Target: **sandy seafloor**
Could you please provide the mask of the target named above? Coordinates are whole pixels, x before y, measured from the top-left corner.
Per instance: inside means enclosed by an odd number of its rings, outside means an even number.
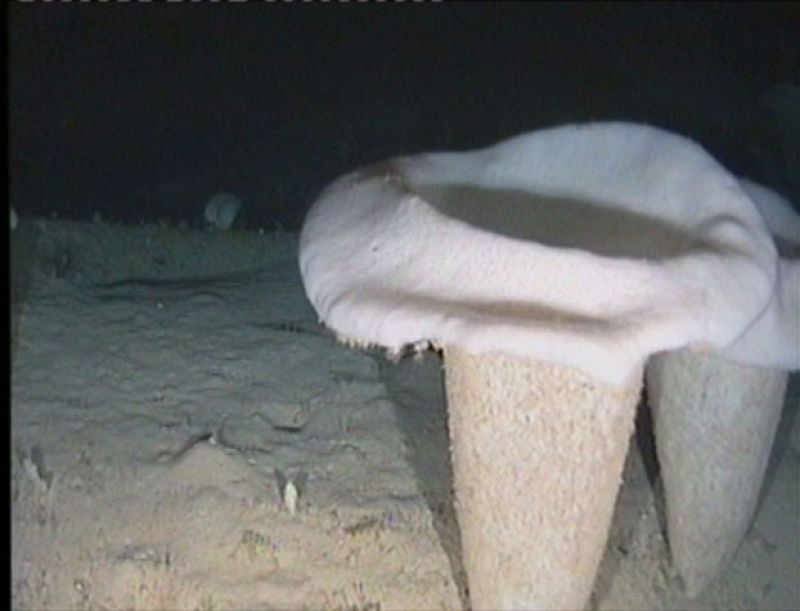
[[[129,227],[27,219],[12,233],[12,604],[14,609],[335,609],[359,611],[465,608],[464,581],[452,503],[441,364],[435,353],[390,364],[378,351],[355,351],[337,343],[320,325],[304,295],[296,261],[297,236],[289,233],[211,232],[154,225]],[[796,376],[791,382],[757,518],[728,571],[696,600],[687,600],[670,565],[661,527],[661,505],[652,480],[654,462],[645,409],[640,410],[640,430],[632,442],[612,530],[590,605],[592,609],[778,610],[800,607],[800,388]],[[294,514],[287,507],[287,482],[300,493]]]

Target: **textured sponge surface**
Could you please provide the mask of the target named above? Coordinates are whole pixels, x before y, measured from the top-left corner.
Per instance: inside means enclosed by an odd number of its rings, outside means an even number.
[[[648,126],[615,122],[565,126],[524,134],[482,150],[459,153],[433,153],[390,160],[341,177],[323,192],[308,214],[301,234],[300,265],[307,295],[324,323],[346,338],[395,350],[418,341],[457,346],[471,353],[499,352],[574,366],[607,383],[623,384],[652,352],[690,345],[726,347],[764,310],[774,288],[777,254],[761,215],[739,182],[691,140]]]

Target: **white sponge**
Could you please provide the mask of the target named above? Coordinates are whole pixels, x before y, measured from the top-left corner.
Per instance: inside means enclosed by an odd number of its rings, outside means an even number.
[[[742,185],[692,140],[644,125],[613,122],[563,126],[522,135],[478,151],[426,154],[395,159],[348,174],[326,188],[308,214],[300,238],[300,266],[306,292],[323,322],[344,338],[397,351],[407,344],[428,341],[441,346],[455,346],[471,353],[496,352],[574,366],[609,384],[622,384],[654,352],[690,346],[723,349],[733,342],[766,308],[775,287],[778,256],[763,217]]]
[[[226,231],[230,229],[239,213],[242,206],[241,200],[232,194],[222,192],[212,196],[205,207],[204,218],[207,224],[220,230]]]

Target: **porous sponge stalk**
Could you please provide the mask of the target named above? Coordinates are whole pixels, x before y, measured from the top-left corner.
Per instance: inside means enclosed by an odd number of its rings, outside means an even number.
[[[654,412],[656,447],[665,493],[668,541],[673,564],[681,576],[688,596],[696,596],[723,570],[738,548],[754,515],[769,456],[781,414],[788,376],[788,371],[735,364],[710,353],[703,354],[682,350],[654,356],[647,367],[647,387],[649,401]]]
[[[600,383],[577,370],[533,359],[520,359],[496,354],[472,355],[457,349],[445,348],[445,367],[457,515],[461,527],[464,562],[470,586],[470,597],[474,609],[581,609],[586,605],[606,542],[641,387],[641,376],[633,376],[629,385],[617,389]]]

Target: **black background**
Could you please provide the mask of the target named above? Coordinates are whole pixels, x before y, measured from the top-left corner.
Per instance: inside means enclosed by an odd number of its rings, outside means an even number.
[[[565,122],[612,119],[646,122],[692,136],[734,172],[760,178],[750,156],[749,139],[760,96],[775,82],[797,82],[800,11],[796,4],[684,3],[558,4],[502,3],[288,3],[63,4],[17,3],[9,7],[9,94],[11,202],[22,216],[50,216],[89,220],[96,211],[109,221],[130,223],[165,218],[199,224],[206,200],[224,189],[242,198],[252,226],[298,228],[309,205],[322,187],[339,174],[384,157],[416,151],[481,147],[521,132]]]

